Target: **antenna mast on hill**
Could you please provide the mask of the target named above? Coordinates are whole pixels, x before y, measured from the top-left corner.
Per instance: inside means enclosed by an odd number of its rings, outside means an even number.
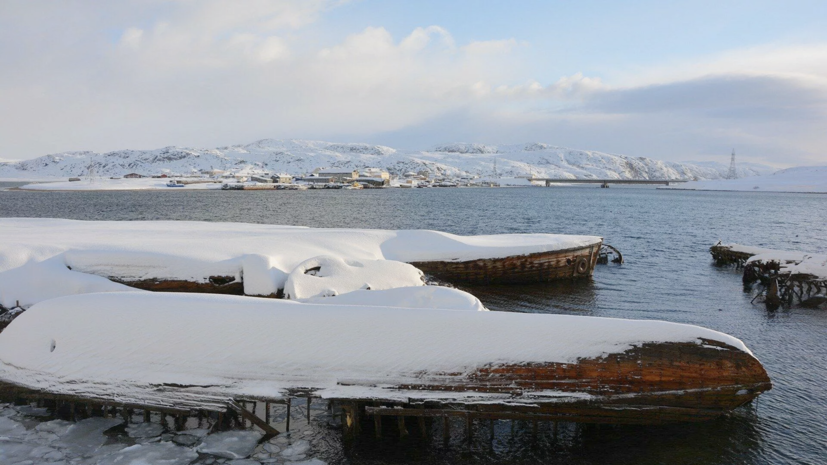
[[[733,149],[731,157],[731,162],[727,176],[727,179],[737,179],[738,176],[737,176],[735,164],[735,150]]]

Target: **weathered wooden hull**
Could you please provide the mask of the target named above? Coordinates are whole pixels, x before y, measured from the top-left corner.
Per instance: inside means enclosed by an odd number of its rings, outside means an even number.
[[[243,282],[232,277],[223,277],[215,276],[210,278],[207,282],[198,282],[183,280],[170,280],[156,279],[134,280],[130,281],[121,279],[116,277],[107,277],[112,281],[142,290],[158,292],[179,292],[236,295],[244,295],[244,287]]]
[[[567,279],[580,279],[592,276],[602,242],[599,241],[589,246],[562,250],[499,258],[464,261],[439,261],[411,262],[411,264],[431,276],[450,283],[478,285],[497,284],[525,284]]]
[[[235,297],[189,296],[154,293],[98,293],[47,300],[26,311],[0,334],[0,380],[47,395],[182,410],[226,410],[230,399],[275,401],[287,396],[306,396],[352,402],[418,406],[454,411],[458,409],[512,415],[531,414],[585,422],[648,423],[702,420],[725,414],[772,387],[764,367],[738,339],[708,329],[665,322],[549,315],[305,304]]]
[[[470,375],[443,374],[430,376],[421,383],[387,385],[378,390],[374,384],[346,383],[348,387],[367,394],[343,397],[323,397],[363,407],[369,415],[418,416],[468,416],[479,418],[518,419],[619,424],[657,424],[711,420],[749,402],[772,387],[769,377],[758,360],[744,352],[713,341],[708,341],[703,345],[692,343],[653,343],[601,358],[583,360],[570,364],[551,363],[516,365],[493,365]],[[230,399],[220,392],[165,385],[148,385],[145,400],[131,399],[124,404],[132,408],[147,408],[183,412],[195,410],[225,410]],[[61,399],[81,402],[86,401],[119,405],[117,391],[110,396],[98,394],[65,395],[47,390],[35,390],[10,383],[0,382],[0,397],[8,402],[16,397],[35,399]],[[291,396],[316,397],[317,389],[309,387],[290,390]],[[283,398],[244,396],[237,399],[279,402]]]

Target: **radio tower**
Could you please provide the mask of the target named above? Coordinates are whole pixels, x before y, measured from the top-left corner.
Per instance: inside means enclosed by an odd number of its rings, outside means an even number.
[[[727,179],[737,179],[738,176],[737,176],[735,164],[735,150],[733,149],[731,157],[731,162],[727,176]]]

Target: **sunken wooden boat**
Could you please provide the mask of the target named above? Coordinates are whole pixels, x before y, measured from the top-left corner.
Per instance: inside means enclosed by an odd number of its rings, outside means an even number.
[[[244,297],[171,293],[119,292],[70,296],[45,301],[31,307],[0,333],[0,380],[8,388],[50,396],[159,409],[224,411],[239,400],[275,401],[297,395],[342,401],[373,415],[412,415],[404,407],[416,407],[417,415],[476,415],[489,418],[522,418],[603,423],[650,424],[707,420],[727,413],[772,387],[765,369],[739,339],[709,329],[674,323],[572,316],[348,305],[326,305]]]

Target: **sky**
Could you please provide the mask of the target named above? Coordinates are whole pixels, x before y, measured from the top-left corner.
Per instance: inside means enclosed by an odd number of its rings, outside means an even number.
[[[674,161],[727,161],[733,148],[741,160],[778,166],[827,165],[827,1],[797,1],[640,1],[324,0],[126,0],[115,2],[68,0],[3,0],[0,4],[0,159],[21,160],[64,151],[105,151],[176,146],[205,148],[248,143],[261,139],[315,139],[339,142],[366,142],[413,150],[451,142],[506,144],[531,142]]]

